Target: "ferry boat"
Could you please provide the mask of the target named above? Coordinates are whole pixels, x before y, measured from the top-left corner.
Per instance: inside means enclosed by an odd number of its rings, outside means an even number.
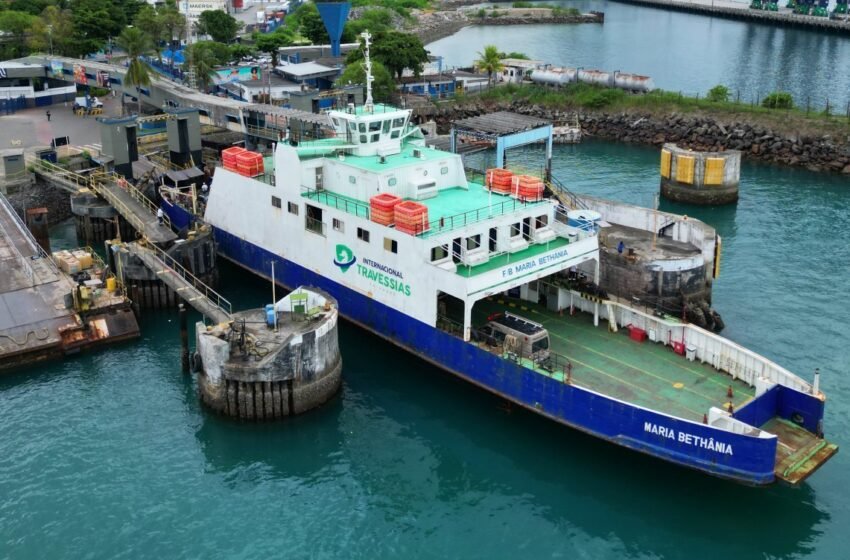
[[[373,103],[369,86],[365,105],[327,112],[334,137],[299,143],[279,142],[260,176],[248,177],[223,167],[216,170],[202,219],[213,227],[220,254],[246,269],[287,286],[313,285],[337,298],[342,316],[438,367],[544,417],[636,451],[720,477],[758,486],[775,482],[800,483],[838,450],[823,437],[824,395],[815,376],[812,384],[765,358],[722,337],[671,317],[660,317],[606,298],[594,286],[599,274],[598,222],[582,219],[553,199],[496,192],[488,178],[468,177],[459,155],[427,147],[420,129],[410,123],[411,110]],[[376,210],[374,197],[410,201],[427,212],[414,227],[388,222],[386,210]],[[191,213],[173,200],[162,203],[175,224],[185,224]]]

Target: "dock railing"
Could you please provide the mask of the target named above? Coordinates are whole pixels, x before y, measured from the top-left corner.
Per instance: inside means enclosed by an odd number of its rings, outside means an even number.
[[[202,281],[161,248],[154,244],[148,243],[143,246],[144,249],[151,250],[155,256],[189,283],[208,300],[212,303],[228,316],[232,316],[232,304],[224,297]]]

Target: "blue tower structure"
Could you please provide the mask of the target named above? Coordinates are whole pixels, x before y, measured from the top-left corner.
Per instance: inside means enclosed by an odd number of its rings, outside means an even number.
[[[341,56],[341,37],[351,6],[350,2],[318,2],[316,5],[329,36],[331,46],[332,56],[337,57]]]

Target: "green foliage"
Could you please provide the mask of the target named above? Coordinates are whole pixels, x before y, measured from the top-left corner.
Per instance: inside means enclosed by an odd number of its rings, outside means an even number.
[[[294,40],[294,33],[290,30],[284,27],[280,27],[272,33],[260,34],[255,34],[255,45],[258,51],[267,53],[271,55],[274,66],[277,66],[278,48],[293,44]]]
[[[392,30],[393,26],[393,16],[389,9],[385,8],[366,9],[358,19],[347,21],[343,37],[345,41],[355,41],[362,32],[367,30],[373,35]]]
[[[11,37],[11,41],[5,42],[3,50],[4,58],[13,58],[27,55],[26,38],[31,28],[38,18],[24,11],[4,11],[0,13],[0,31],[7,34]]]
[[[238,60],[255,54],[255,48],[244,44],[237,43],[229,45],[230,55],[231,60]]]
[[[308,39],[314,44],[325,44],[329,43],[329,37],[316,7],[314,3],[303,4],[296,11],[298,14],[299,33]]]
[[[791,94],[786,92],[773,92],[764,98],[761,103],[763,107],[771,109],[789,109],[793,108],[793,98]]]
[[[372,65],[373,83],[373,97],[376,102],[381,102],[388,101],[395,88],[395,84],[392,76],[389,70],[378,61],[373,61]],[[362,61],[357,61],[347,65],[344,71],[336,81],[336,85],[339,87],[351,84],[361,84],[365,86],[366,79],[365,74],[365,69]]]
[[[515,8],[530,8],[537,7],[532,2],[526,1],[522,0],[524,1],[516,1],[512,3],[512,7]]]
[[[208,51],[216,65],[227,65],[231,59],[231,51],[228,45],[213,41],[199,41],[193,44],[198,49],[203,49]]]
[[[410,9],[418,9],[422,10],[430,7],[430,0],[352,0],[352,6],[357,7],[372,6],[385,8],[396,12],[406,18],[410,18]]]
[[[25,12],[31,15],[39,15],[49,6],[55,5],[55,0],[13,0],[5,4],[5,9],[11,11]]]
[[[483,51],[478,53],[479,59],[474,62],[476,68],[487,73],[489,81],[492,81],[493,74],[502,71],[504,67],[501,61],[501,54],[495,45],[486,45]]]
[[[214,51],[215,47],[210,46],[218,44],[208,41],[191,44],[185,51],[186,61],[186,65],[194,71],[196,80],[200,90],[205,93],[208,90],[211,83],[215,67],[219,64],[217,55]],[[220,45],[226,49],[227,45]]]
[[[394,31],[388,31],[375,35],[371,50],[373,60],[380,62],[386,69],[399,78],[405,69],[411,69],[417,76],[421,74],[424,63],[428,61],[428,54],[421,41],[415,35]],[[346,60],[347,64],[355,63],[363,58],[362,48],[350,52]]]
[[[84,53],[78,53],[73,40],[74,31],[72,21],[72,16],[69,10],[61,10],[55,6],[48,6],[34,22],[31,28],[28,42],[28,46],[34,51],[49,52],[65,56],[77,57]]]
[[[510,59],[527,60],[531,60],[525,53],[512,51],[508,53],[500,52],[499,55],[500,59]]]
[[[159,61],[161,62],[161,53],[163,49],[164,23],[157,11],[152,5],[145,5],[139,10],[134,21],[134,25],[149,37],[153,49],[156,54]]]
[[[485,8],[482,8],[478,10],[476,14],[476,17],[481,18],[483,18],[487,16],[487,12]]]
[[[708,91],[706,98],[708,101],[715,102],[727,102],[729,99],[729,91],[728,87],[721,85],[716,85]]]
[[[197,32],[202,35],[208,35],[215,41],[221,43],[231,43],[236,37],[237,33],[243,24],[228,14],[221,10],[206,10],[200,14],[196,27]]]

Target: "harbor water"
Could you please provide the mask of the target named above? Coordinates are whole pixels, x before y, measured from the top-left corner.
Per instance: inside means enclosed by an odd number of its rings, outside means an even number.
[[[180,371],[177,312],[145,312],[141,340],[0,377],[0,558],[523,558],[842,558],[850,545],[850,461],[845,449],[801,487],[750,488],[713,478],[623,449],[514,409],[349,324],[340,327],[344,383],[340,395],[321,409],[279,424],[244,424],[213,416],[199,405],[194,382]],[[831,441],[850,446],[850,352],[846,343],[847,273],[850,260],[850,191],[845,178],[745,163],[738,206],[706,209],[662,204],[662,209],[690,214],[715,226],[725,240],[721,276],[715,286],[714,303],[728,325],[724,334],[809,378],[814,367],[822,368],[822,387],[829,397],[825,427]],[[658,189],[658,150],[597,142],[555,148],[556,175],[576,191],[650,206]],[[270,286],[231,266],[222,270],[222,291],[240,308],[259,306],[271,299]],[[73,227],[54,230],[54,247],[73,245]],[[514,161],[540,154],[510,152]]]
[[[850,36],[739,21],[600,0],[546,2],[584,11],[597,10],[605,13],[605,24],[488,26],[471,26],[427,46],[431,54],[443,57],[444,67],[471,66],[485,44],[495,44],[503,52],[520,51],[533,59],[564,66],[634,73],[652,77],[656,88],[704,96],[709,89],[718,84],[726,85],[734,98],[750,103],[774,91],[789,91],[798,106],[825,107],[828,98],[833,113],[846,114],[850,100],[850,73],[846,70],[850,55]]]

